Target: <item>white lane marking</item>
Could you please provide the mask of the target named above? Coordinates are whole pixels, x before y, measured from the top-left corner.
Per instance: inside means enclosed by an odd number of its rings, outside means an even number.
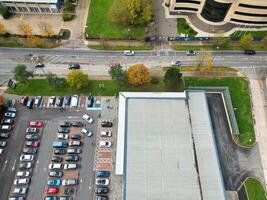
[[[14,171],[17,160],[15,160],[13,166],[12,167],[12,171]]]
[[[81,178],[80,182],[82,183],[83,181]]]
[[[90,185],[88,189],[91,190],[91,186]]]
[[[44,168],[44,171],[46,171],[46,168]]]
[[[3,166],[2,171],[4,171],[8,161],[7,159],[4,164],[4,168]]]

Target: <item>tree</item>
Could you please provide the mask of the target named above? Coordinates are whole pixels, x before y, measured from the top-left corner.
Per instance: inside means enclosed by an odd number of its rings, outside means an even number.
[[[251,49],[252,45],[253,38],[251,34],[246,34],[244,35],[240,38],[239,45],[243,50]]]
[[[4,19],[8,19],[11,15],[9,12],[7,7],[5,6],[0,5],[0,15],[2,15]]]
[[[2,35],[6,33],[6,30],[4,24],[0,22],[0,35]]]
[[[218,34],[218,35],[212,38],[212,41],[213,47],[221,49],[224,49],[229,47],[231,43],[231,41],[230,37],[224,37],[223,34]]]
[[[52,37],[54,35],[54,31],[51,25],[48,24],[44,22],[40,22],[39,27],[41,29],[42,33],[43,36],[46,37]]]
[[[130,66],[127,72],[128,78],[128,82],[133,85],[136,86],[142,85],[149,82],[150,80],[150,76],[148,68],[147,68],[142,64],[137,64]]]
[[[65,79],[57,77],[57,75],[50,72],[50,73],[47,74],[46,79],[47,80],[49,85],[53,85],[52,86],[57,88],[58,87],[63,87],[65,84]]]
[[[213,58],[210,52],[199,52],[197,56],[196,57],[197,60],[196,61],[197,64],[196,65],[197,69],[203,71],[207,70],[207,71],[211,69],[213,64]]]
[[[23,65],[20,64],[16,66],[14,70],[14,76],[15,80],[16,80],[23,83],[24,82],[25,82],[31,77],[33,77],[33,73],[32,71],[28,71],[27,72],[26,67],[27,66]]]
[[[23,35],[26,35],[27,37],[32,36],[32,29],[30,25],[25,23],[21,23],[20,26],[19,25],[21,31]]]
[[[0,95],[0,109],[5,103],[5,99],[3,95]]]
[[[179,84],[182,79],[182,73],[180,73],[180,70],[175,67],[170,67],[172,68],[169,68],[166,72],[164,76],[164,82],[167,87],[171,89],[175,89],[178,88]]]
[[[123,70],[121,65],[119,64],[118,64],[115,66],[110,67],[109,71],[108,72],[110,75],[112,79],[113,81],[114,79],[117,83],[122,84],[120,83],[125,83],[127,80],[127,73]]]
[[[67,81],[71,87],[76,89],[79,90],[88,86],[89,82],[89,80],[87,74],[86,74],[79,70],[74,70],[70,72],[67,76]]]
[[[267,36],[266,36],[262,39],[261,43],[264,49],[267,50]]]

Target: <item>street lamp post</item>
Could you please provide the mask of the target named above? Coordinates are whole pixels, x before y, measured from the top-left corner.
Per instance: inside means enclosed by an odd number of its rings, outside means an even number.
[[[127,29],[128,33],[128,44],[130,48],[130,28]]]

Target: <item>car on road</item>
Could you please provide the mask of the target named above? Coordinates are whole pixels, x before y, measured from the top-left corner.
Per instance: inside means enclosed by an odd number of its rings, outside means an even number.
[[[93,107],[94,101],[94,97],[92,96],[88,96],[87,101],[87,107]]]
[[[28,96],[23,96],[21,99],[20,103],[24,105],[25,106],[26,106],[29,98]]]
[[[61,127],[58,131],[58,133],[69,133],[70,129],[66,127]]]
[[[10,118],[15,118],[17,114],[12,112],[6,112],[5,115],[5,117]]]
[[[78,183],[78,179],[65,179],[62,181],[62,185],[65,186],[71,186],[79,184]]]
[[[12,126],[8,125],[4,125],[0,126],[0,131],[4,131],[7,132],[12,130]]]
[[[36,134],[26,134],[25,139],[30,141],[39,140],[40,138],[40,136]]]
[[[81,140],[81,138],[82,138],[80,134],[73,134],[69,137],[73,140]]]
[[[88,122],[90,124],[92,124],[94,120],[93,119],[93,118],[86,114],[85,114],[81,117]]]
[[[100,134],[101,137],[111,137],[112,136],[112,132],[108,131],[101,131]]]
[[[52,162],[57,162],[61,163],[63,160],[63,158],[58,156],[53,156],[51,159]]]
[[[105,186],[109,185],[109,179],[103,178],[96,178],[95,184],[97,185],[101,185]]]
[[[10,125],[14,123],[14,120],[12,119],[2,119],[1,122],[1,124],[6,125]]]
[[[27,103],[26,106],[27,108],[32,109],[33,108],[34,100],[33,98],[29,98]]]
[[[181,61],[172,61],[171,64],[173,66],[181,66]]]
[[[38,133],[39,131],[39,129],[38,128],[30,127],[26,129],[26,133]]]
[[[33,155],[37,153],[37,148],[35,147],[25,147],[27,148],[23,148],[22,152],[25,154],[29,154]]]
[[[17,178],[18,177],[26,178],[30,176],[30,171],[18,171],[16,174]]]
[[[42,101],[42,96],[37,96],[34,101],[34,106],[39,107]]]
[[[70,96],[66,96],[64,99],[64,105],[66,106],[70,106],[71,101],[71,97]]]
[[[67,121],[63,121],[65,122],[62,122],[58,125],[61,127],[71,127],[72,125],[72,123]]]
[[[0,147],[5,147],[7,145],[7,141],[4,141],[0,140]]]
[[[80,65],[77,63],[71,63],[73,64],[69,64],[69,68],[70,70],[75,69],[80,69]]]
[[[57,194],[59,192],[59,188],[57,187],[46,187],[45,189],[45,193],[48,194]]]
[[[66,154],[66,150],[64,149],[55,149],[54,152],[55,155],[62,155]]]
[[[110,172],[108,171],[97,171],[96,176],[99,177],[109,177],[110,176]]]
[[[98,187],[95,189],[95,193],[98,194],[107,194],[109,191],[108,187]]]
[[[88,130],[84,128],[81,130],[81,133],[89,137],[91,137],[93,135],[92,131]]]
[[[106,196],[101,196],[97,195],[95,200],[108,200],[108,197]]]
[[[44,64],[39,62],[38,62],[34,64],[34,67],[37,68],[43,68],[44,66]]]
[[[57,137],[58,139],[67,140],[69,136],[67,135],[69,134],[59,133],[58,132]]]
[[[23,178],[19,179],[15,179],[13,183],[15,185],[23,185],[31,183],[30,182],[30,178]]]
[[[51,170],[56,169],[63,169],[63,164],[59,163],[50,163],[49,166],[50,171]]]
[[[125,50],[124,53],[125,56],[132,56],[136,53],[134,51],[130,50]]]
[[[72,124],[73,127],[83,127],[84,125],[82,122],[78,121],[74,121]]]
[[[65,161],[70,162],[75,162],[79,161],[79,156],[75,155],[70,155],[72,156],[67,156],[65,157]]]
[[[56,99],[56,97],[55,96],[51,96],[48,101],[48,103],[50,106],[54,106]]]
[[[25,141],[25,145],[28,147],[38,147],[40,145],[40,141],[38,140],[34,141]]]
[[[6,139],[10,137],[10,134],[8,133],[0,133],[0,139],[3,138],[1,139]]]
[[[64,164],[64,169],[67,170],[77,169],[78,168],[78,164],[74,163],[66,163],[68,164]]]
[[[59,95],[56,99],[56,105],[57,107],[61,107],[63,105],[64,97],[60,96]]]
[[[186,53],[187,56],[192,56],[196,55],[196,52],[193,50],[187,50]]]
[[[244,54],[247,55],[255,55],[256,54],[255,50],[247,49],[249,50],[244,50]]]
[[[59,200],[59,197],[55,196],[47,196],[43,199],[46,200]]]
[[[27,193],[28,189],[27,187],[15,187],[13,191],[13,194],[18,194],[16,195],[21,194],[23,195]]]
[[[49,174],[50,177],[55,177],[59,178],[63,176],[65,174],[61,171],[50,171]]]
[[[101,121],[101,126],[104,127],[112,127],[113,125],[113,123],[108,121],[103,121],[102,123]]]
[[[61,184],[61,180],[59,179],[51,179],[47,181],[47,185],[50,186],[60,186]]]
[[[43,124],[41,120],[37,120],[39,121],[30,121],[29,126],[32,127],[36,127],[40,128],[44,125]]]
[[[18,167],[20,170],[29,169],[32,167],[32,163],[28,162],[22,162],[18,165],[20,166]]]
[[[71,149],[67,149],[67,154],[79,154],[83,151],[81,149],[77,148],[69,148]]]
[[[76,141],[78,140],[74,141],[76,140],[72,141],[69,141],[69,146],[81,146],[82,144],[82,142],[80,141]]]
[[[33,161],[34,159],[34,155],[21,155],[20,157],[20,161]]]
[[[112,143],[109,141],[99,141],[99,147],[104,148],[108,148],[112,146]]]

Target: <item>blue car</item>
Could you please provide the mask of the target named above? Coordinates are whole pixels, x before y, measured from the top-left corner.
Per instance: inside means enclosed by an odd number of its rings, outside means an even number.
[[[109,177],[110,176],[110,172],[108,171],[98,171],[97,173],[97,177]]]
[[[52,180],[48,180],[47,183],[48,186],[60,186],[61,184],[61,180],[59,179],[56,179]]]

